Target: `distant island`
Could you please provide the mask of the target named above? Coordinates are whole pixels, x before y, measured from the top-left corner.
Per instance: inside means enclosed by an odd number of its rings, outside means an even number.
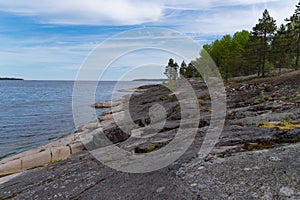
[[[132,81],[168,81],[168,79],[135,79]]]
[[[25,80],[21,78],[6,78],[8,77],[2,78],[0,76],[0,80]]]

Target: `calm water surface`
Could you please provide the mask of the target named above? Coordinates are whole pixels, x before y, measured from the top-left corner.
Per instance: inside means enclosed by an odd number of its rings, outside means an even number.
[[[0,81],[0,159],[4,157],[24,151],[50,142],[75,131],[72,110],[72,103],[73,81]],[[116,82],[100,82],[97,89],[96,96],[96,101],[110,101]],[[137,86],[155,83],[156,82],[122,82],[120,89],[132,88]],[[120,97],[126,93],[114,91],[116,96]],[[83,84],[87,87],[93,82],[84,82]],[[88,106],[95,102],[87,102],[84,106]],[[80,95],[84,98],[84,91]]]

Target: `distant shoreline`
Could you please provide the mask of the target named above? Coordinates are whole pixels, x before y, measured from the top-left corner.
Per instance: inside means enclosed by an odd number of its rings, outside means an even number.
[[[166,81],[169,79],[133,79],[135,80],[131,80],[134,81]]]
[[[19,78],[8,78],[4,77],[6,78],[0,78],[0,80],[23,80],[25,79]]]

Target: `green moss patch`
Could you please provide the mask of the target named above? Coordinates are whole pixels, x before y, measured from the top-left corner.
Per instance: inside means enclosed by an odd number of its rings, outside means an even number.
[[[206,102],[202,99],[197,99],[197,102],[200,104]]]
[[[260,143],[245,143],[243,147],[243,149],[247,150],[245,151],[259,150],[266,149],[274,147],[277,143],[276,143],[272,141],[268,142]]]
[[[298,128],[300,128],[300,123],[295,123],[288,121],[282,121],[282,122],[275,124],[277,123],[265,122],[261,123],[257,126],[260,128],[272,129],[287,130],[292,130]]]
[[[149,153],[161,148],[161,147],[165,145],[161,143],[155,143],[157,144],[153,144],[149,146],[143,147],[139,147],[139,146],[135,148],[135,153]]]
[[[106,163],[114,161],[114,159],[110,157],[106,157],[104,160],[105,164]]]
[[[53,160],[55,161],[51,161],[47,164],[50,165],[60,162],[62,160]]]

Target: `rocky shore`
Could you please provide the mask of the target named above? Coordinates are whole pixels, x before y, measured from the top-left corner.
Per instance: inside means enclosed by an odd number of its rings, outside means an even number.
[[[189,80],[197,96],[201,115],[197,133],[192,144],[184,154],[175,162],[164,168],[153,172],[138,174],[134,174],[117,171],[106,166],[105,163],[123,162],[117,157],[112,157],[109,151],[103,148],[103,158],[102,163],[98,161],[89,153],[98,148],[109,146],[104,141],[90,137],[102,131],[109,140],[120,148],[135,155],[146,155],[164,148],[173,141],[178,130],[182,119],[181,108],[176,95],[166,87],[160,85],[146,86],[141,88],[130,97],[128,95],[116,103],[94,105],[94,107],[112,107],[100,116],[98,122],[88,124],[80,129],[76,135],[84,141],[88,151],[83,149],[78,139],[67,144],[77,144],[80,152],[69,150],[68,155],[60,158],[53,158],[55,144],[35,151],[42,153],[41,149],[49,149],[50,158],[46,166],[29,170],[5,182],[0,185],[0,199],[300,199],[300,157],[299,153],[300,145],[300,72],[296,71],[276,77],[261,78],[245,81],[238,81],[226,84],[227,100],[227,113],[223,131],[217,143],[211,152],[203,159],[199,158],[198,153],[211,120],[212,109],[210,96],[206,84],[197,79]],[[155,104],[160,104],[166,112],[166,121],[158,134],[148,137],[132,137],[131,133],[140,136],[146,135],[148,125],[159,124],[159,121],[153,122],[148,110]],[[124,123],[122,129],[115,123],[114,117],[125,119],[124,112],[125,101],[129,101],[130,115],[135,124],[128,124]],[[1,162],[0,171],[10,168],[5,164],[18,161],[27,156],[16,156]],[[159,113],[161,107],[157,107],[154,113]],[[131,135],[123,129],[130,130]],[[190,128],[186,123],[186,130]]]

